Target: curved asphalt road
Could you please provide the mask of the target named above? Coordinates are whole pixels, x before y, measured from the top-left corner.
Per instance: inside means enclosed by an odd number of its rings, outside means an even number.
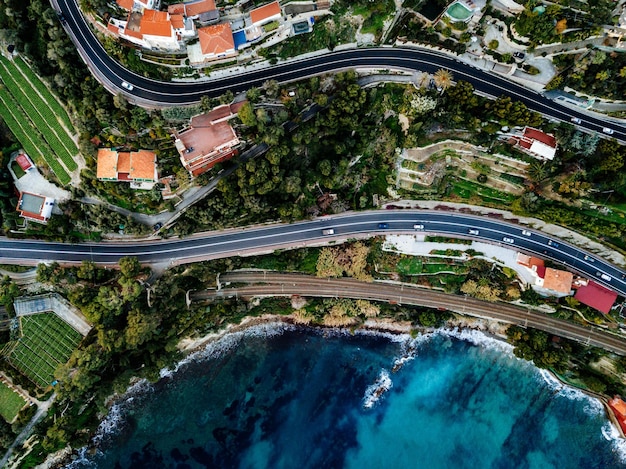
[[[113,243],[81,244],[54,243],[41,241],[0,238],[0,263],[31,264],[46,261],[57,261],[63,263],[78,263],[87,260],[106,265],[115,265],[123,256],[135,256],[144,264],[158,263],[181,264],[211,259],[271,252],[277,249],[292,248],[323,243],[335,239],[343,240],[354,237],[367,237],[375,234],[416,232],[414,225],[424,225],[418,232],[466,237],[480,241],[494,243],[564,263],[569,268],[593,279],[626,296],[626,272],[604,260],[572,245],[537,231],[527,230],[531,235],[523,235],[524,227],[497,219],[442,211],[424,210],[379,210],[377,211],[351,212],[290,224],[278,224],[197,234],[184,239]],[[334,236],[324,236],[321,230],[334,228]],[[514,242],[508,242],[503,239],[508,238]],[[470,229],[478,231],[470,234]]]
[[[499,302],[494,303],[478,300],[474,298],[444,293],[412,286],[375,282],[374,284],[350,279],[340,279],[320,278],[299,274],[284,274],[261,271],[252,272],[236,271],[223,274],[220,278],[221,282],[258,284],[207,291],[194,292],[191,296],[192,300],[235,297],[291,296],[296,295],[315,297],[334,297],[364,299],[402,304],[417,305],[433,308],[442,308],[449,311],[496,320],[502,322],[543,330],[549,333],[575,340],[585,344],[599,347],[621,355],[626,355],[626,339],[610,332],[565,321],[530,309]]]
[[[127,70],[109,56],[95,37],[79,9],[76,0],[54,0],[66,19],[66,27],[79,51],[95,76],[112,92],[122,92],[138,105],[153,106],[183,105],[199,102],[203,95],[216,97],[228,90],[238,93],[255,86],[260,86],[267,80],[273,79],[283,83],[300,80],[307,77],[340,70],[362,68],[416,70],[432,73],[442,68],[452,71],[455,80],[464,80],[470,82],[478,92],[493,96],[507,95],[526,104],[530,108],[550,118],[568,122],[574,115],[582,120],[581,127],[591,131],[601,132],[603,127],[611,127],[615,132],[613,137],[626,142],[626,127],[623,123],[611,122],[570,109],[520,85],[495,74],[489,73],[435,51],[403,48],[380,47],[357,49],[329,53],[311,58],[289,61],[266,68],[254,70],[224,78],[193,82],[163,82],[146,78]],[[131,83],[135,87],[131,92],[121,87],[122,80]]]

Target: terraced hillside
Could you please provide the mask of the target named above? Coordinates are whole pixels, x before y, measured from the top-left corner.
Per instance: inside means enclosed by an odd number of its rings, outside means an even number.
[[[4,85],[0,89],[0,114],[27,153],[40,165],[47,164],[64,186],[71,181],[70,173],[77,171],[78,167],[75,158],[78,153],[78,149],[72,137],[73,130],[69,116],[61,104],[48,88],[19,57],[11,60],[0,55],[0,79]]]

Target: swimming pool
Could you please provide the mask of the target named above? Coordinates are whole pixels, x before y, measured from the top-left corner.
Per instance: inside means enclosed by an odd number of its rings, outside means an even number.
[[[239,48],[247,43],[245,31],[244,30],[241,30],[233,32],[233,38],[236,51],[240,49]]]
[[[450,17],[454,21],[460,21],[464,22],[469,20],[473,14],[473,11],[469,9],[466,5],[458,1],[456,1],[450,5],[446,11],[446,15]]]

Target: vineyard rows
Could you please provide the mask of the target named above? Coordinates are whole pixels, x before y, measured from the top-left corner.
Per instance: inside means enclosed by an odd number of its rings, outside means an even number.
[[[0,67],[0,77],[31,120],[36,128],[43,136],[57,156],[59,156],[69,171],[74,171],[77,167],[73,157],[60,139],[56,132],[57,128],[60,133],[67,134],[60,125],[51,109],[43,102],[39,96],[26,80],[20,74],[12,74],[3,62],[3,67]],[[70,164],[66,164],[69,160]]]
[[[71,181],[68,173],[76,170],[78,166],[73,156],[78,154],[78,149],[64,125],[69,122],[69,117],[63,108],[46,87],[27,66],[20,58],[17,66],[1,56],[0,61],[0,76],[11,96],[4,95],[3,100],[14,104],[13,110],[4,109],[3,115],[9,113],[13,114],[7,120],[7,125],[11,120],[10,128],[17,127],[16,136],[28,154],[32,154],[35,159],[46,161],[64,185]],[[45,89],[43,96],[39,94],[39,89]]]
[[[68,131],[72,130],[73,126],[65,109],[49,89],[23,60],[21,57],[16,57],[13,62],[19,68],[21,72],[36,89],[56,115],[62,122]]]
[[[57,176],[62,185],[66,185],[72,180],[65,170],[56,159],[47,144],[38,132],[33,132],[28,119],[11,94],[5,89],[0,88],[0,100],[3,104],[0,108],[0,113],[5,121],[28,155],[32,157],[37,164],[41,165],[45,162]],[[27,123],[25,130],[23,123]]]

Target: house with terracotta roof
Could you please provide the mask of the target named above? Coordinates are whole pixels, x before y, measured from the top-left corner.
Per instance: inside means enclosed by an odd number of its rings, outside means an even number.
[[[219,12],[216,7],[215,0],[193,0],[195,1],[173,4],[168,6],[168,13],[171,15],[178,14],[182,15],[186,18],[197,20],[202,24],[208,24],[213,23],[219,20]]]
[[[556,154],[557,146],[556,138],[551,134],[547,134],[537,129],[529,127],[525,127],[521,135],[511,135],[509,141],[511,143],[515,145],[521,150],[530,155],[536,158],[544,160],[553,160]]]
[[[126,21],[119,20],[112,18],[107,26],[108,30],[122,39],[147,49],[174,50],[180,50],[183,45],[183,38],[195,36],[195,27],[192,21],[186,21],[182,16],[178,15],[172,18],[168,12],[146,9],[142,11],[130,11]]]
[[[116,2],[118,6],[129,11],[133,10],[137,10],[150,9],[159,10],[161,4],[160,0],[117,0]]]
[[[55,203],[55,199],[50,197],[28,192],[20,192],[17,207],[20,216],[28,220],[44,224],[48,221],[52,214],[52,210]]]
[[[141,150],[130,152],[118,152],[114,150],[106,148],[102,148],[98,150],[97,159],[97,179],[104,181],[123,181],[130,182],[132,188],[143,189],[151,189],[158,178],[156,163],[156,154],[148,150]]]
[[[615,396],[610,400],[607,403],[609,407],[612,411],[622,431],[622,433],[626,433],[626,404],[619,396]]]
[[[261,26],[265,24],[273,21],[278,20],[282,17],[282,11],[280,5],[278,1],[273,2],[265,5],[254,9],[250,11],[250,18],[252,25],[257,26]]]
[[[197,30],[199,42],[195,44],[189,45],[187,49],[190,63],[196,65],[215,60],[223,59],[236,56],[237,53],[231,28],[230,23],[222,23],[214,25],[203,27]]]
[[[237,154],[237,148],[240,142],[233,128],[228,122],[236,113],[243,103],[219,106],[210,112],[195,116],[191,119],[189,127],[180,132],[174,133],[175,145],[180,155],[181,164],[190,172],[192,177],[196,177],[208,171],[216,164],[231,158]]]
[[[544,279],[546,270],[544,260],[536,257],[531,256],[518,252],[517,255],[517,263],[529,269],[533,274],[533,275],[539,279]]]
[[[589,280],[586,285],[579,286],[575,294],[575,298],[582,303],[595,309],[605,314],[608,314],[613,306],[617,298],[617,293],[591,280]]]
[[[536,284],[544,289],[559,295],[568,295],[572,293],[573,273],[548,267],[545,270],[545,274],[543,279],[538,278]]]

